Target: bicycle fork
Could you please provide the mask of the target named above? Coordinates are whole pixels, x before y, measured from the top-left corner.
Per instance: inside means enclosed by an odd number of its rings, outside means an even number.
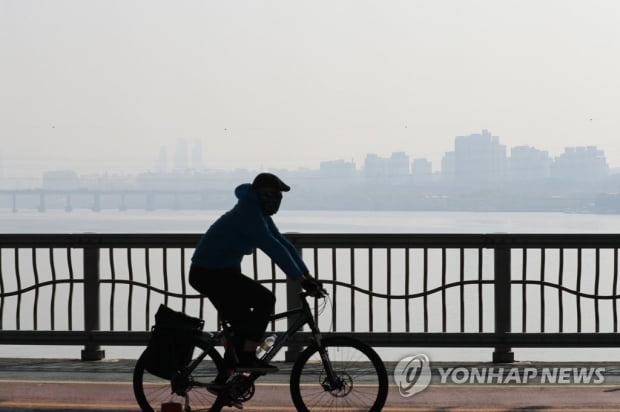
[[[323,344],[321,334],[312,317],[308,322],[308,323],[317,346],[326,377],[321,384],[325,391],[342,390],[342,382],[338,377],[332,366],[327,349]]]

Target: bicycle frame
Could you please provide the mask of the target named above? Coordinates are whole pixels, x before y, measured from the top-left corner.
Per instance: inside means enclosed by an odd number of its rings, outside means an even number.
[[[327,353],[321,344],[321,335],[309,305],[306,299],[309,295],[306,291],[299,294],[301,303],[301,307],[288,311],[270,316],[270,321],[273,321],[290,317],[295,315],[299,315],[288,329],[282,334],[277,334],[276,340],[268,352],[261,358],[268,362],[276,356],[290,337],[302,328],[306,323],[310,328],[313,341],[318,345],[321,358],[328,379],[331,385],[336,385],[336,378],[330,362]]]
[[[276,339],[270,350],[261,358],[265,361],[268,362],[276,356],[291,336],[297,332],[307,324],[310,328],[312,336],[312,340],[318,345],[319,351],[326,374],[330,384],[335,385],[336,380],[334,372],[329,361],[328,355],[324,348],[321,347],[321,334],[306,298],[310,295],[306,292],[300,292],[301,307],[273,315],[269,317],[269,322],[298,315],[290,327],[283,333],[276,334]],[[195,359],[188,366],[183,376],[189,375],[194,368],[206,357],[208,350],[205,350]],[[223,336],[226,336],[227,332],[225,329],[215,334],[210,334],[210,348],[219,344]],[[252,381],[262,375],[261,374],[251,373]]]
[[[295,309],[270,316],[269,320],[272,321],[288,318],[295,315],[299,315],[288,329],[284,333],[276,334],[277,337],[270,350],[261,358],[267,362],[274,358],[291,336],[301,329],[306,324],[308,324],[311,330],[313,336],[313,340],[320,344],[320,333],[317,327],[308,304],[305,298],[301,299],[302,306]]]

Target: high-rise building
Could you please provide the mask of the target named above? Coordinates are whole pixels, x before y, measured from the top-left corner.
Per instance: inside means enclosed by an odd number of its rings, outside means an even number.
[[[387,161],[388,175],[392,183],[399,183],[399,184],[408,182],[410,174],[410,158],[406,153],[402,152],[395,152],[391,154],[391,156]]]
[[[176,171],[185,171],[189,169],[188,152],[188,147],[186,139],[178,139],[177,142],[173,162],[173,169]]]
[[[560,179],[582,182],[590,182],[605,177],[609,174],[609,168],[603,151],[594,146],[588,146],[586,147],[570,147],[565,149],[564,153],[555,159],[552,168],[552,177]]]
[[[192,168],[196,171],[200,171],[204,170],[203,154],[202,147],[202,143],[201,139],[195,139],[194,144],[192,151]]]
[[[165,146],[161,146],[160,150],[155,166],[156,171],[160,173],[162,173],[166,171],[167,167],[167,151]]]
[[[387,170],[385,160],[377,155],[372,153],[366,155],[363,168],[364,174],[367,178],[384,178],[387,174]]]
[[[342,159],[331,161],[322,161],[320,164],[320,170],[321,176],[331,178],[336,177],[340,178],[345,177],[353,177],[355,174],[355,164],[352,162],[347,162]]]
[[[443,179],[447,181],[452,181],[456,178],[455,155],[455,151],[446,152],[442,158],[441,165],[441,174]]]
[[[506,176],[507,167],[506,146],[499,143],[499,136],[492,136],[488,130],[482,130],[481,134],[473,134],[466,136],[459,136],[455,138],[455,172],[456,180],[460,183],[469,183],[474,184],[496,182],[500,181]]]
[[[339,158],[339,160],[329,161],[324,161],[320,162],[320,167],[319,171],[320,183],[319,183],[322,188],[339,188],[348,186],[355,181],[356,169],[354,162],[348,162]]]
[[[1,151],[0,154],[0,181],[5,179],[4,168],[4,161],[3,156]]]
[[[547,151],[542,151],[530,146],[519,146],[511,148],[511,155],[509,161],[509,170],[508,175],[513,180],[538,180],[550,177],[552,160]]]
[[[364,175],[373,182],[378,183],[388,183],[392,184],[399,183],[407,183],[410,173],[409,156],[403,152],[393,152],[389,158],[383,158],[375,154],[367,154],[364,165]]]
[[[424,158],[417,158],[412,161],[411,170],[412,180],[418,182],[422,182],[431,180],[432,176],[432,162]]]

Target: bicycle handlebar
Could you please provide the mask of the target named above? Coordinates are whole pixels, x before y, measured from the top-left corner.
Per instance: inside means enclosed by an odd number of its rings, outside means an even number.
[[[317,295],[315,296],[314,296],[307,291],[303,290],[305,291],[300,292],[299,296],[303,298],[310,297],[314,297],[315,299],[324,298],[328,296],[328,292],[323,288],[321,288],[321,289]]]

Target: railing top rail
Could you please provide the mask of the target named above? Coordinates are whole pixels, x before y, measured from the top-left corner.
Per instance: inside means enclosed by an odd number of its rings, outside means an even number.
[[[587,248],[616,248],[620,247],[620,234],[609,233],[607,234],[585,233],[576,233],[568,234],[564,233],[550,234],[505,234],[492,234],[488,236],[494,248],[502,247],[513,248],[564,248],[568,249]]]
[[[488,242],[487,236],[483,234],[444,234],[374,233],[318,233],[314,234],[310,233],[288,233],[285,235],[299,247],[352,248],[377,247],[396,248],[450,247],[485,247]]]
[[[289,233],[285,235],[299,247],[350,248],[381,247],[390,248],[567,248],[620,248],[620,234],[509,234],[505,233],[489,234],[470,234],[378,233]],[[201,237],[201,233],[126,234],[93,233],[61,234],[0,234],[0,247],[71,247],[75,248],[96,247],[150,247],[154,248],[177,247],[194,247]]]
[[[195,247],[202,234],[108,234],[94,233],[72,234],[49,234],[0,234],[0,247],[68,247],[77,248],[100,247],[151,247],[155,248],[160,247]]]

